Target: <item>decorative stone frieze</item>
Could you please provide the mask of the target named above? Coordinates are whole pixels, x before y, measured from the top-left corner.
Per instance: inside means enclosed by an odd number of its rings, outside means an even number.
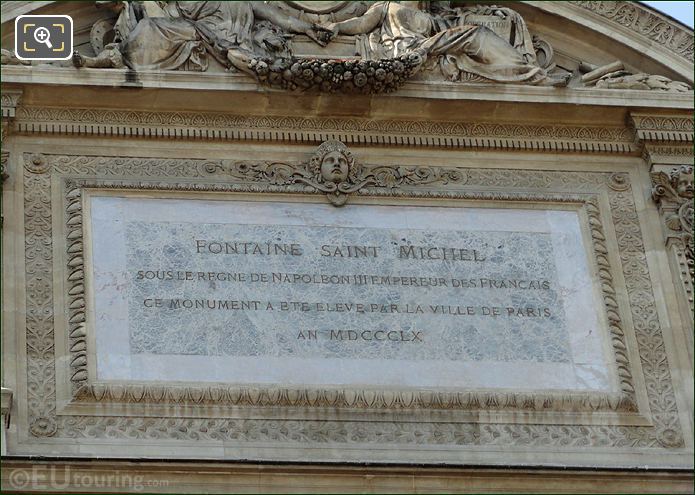
[[[365,167],[356,160],[344,144],[339,141],[331,140],[321,144],[308,162],[300,165],[278,162],[238,162],[230,164],[216,164],[208,161],[205,166],[206,173],[215,174],[221,172],[239,179],[257,182],[267,182],[279,186],[294,184],[304,184],[316,191],[325,193],[328,200],[335,206],[343,206],[347,201],[350,194],[357,193],[368,187],[396,188],[405,185],[444,184],[451,182],[465,182],[465,177],[460,170],[453,168],[447,169],[423,167]]]
[[[630,123],[635,131],[635,136],[638,141],[643,141],[692,142],[694,129],[692,116],[681,115],[644,114],[631,112],[630,117]]]
[[[227,113],[153,112],[82,108],[21,107],[16,119],[17,132],[28,134],[99,136],[128,136],[149,139],[182,139],[225,141],[247,140],[312,143],[317,145],[324,141],[334,139],[350,144],[388,145],[398,147],[429,147],[507,150],[523,150],[559,153],[583,152],[619,154],[635,154],[640,148],[634,141],[633,134],[624,127],[573,125],[535,125],[511,123],[461,122],[351,118],[289,117],[231,115]]]
[[[627,28],[636,34],[662,46],[688,61],[692,64],[694,49],[694,38],[692,30],[688,30],[684,27],[668,21],[663,17],[636,2],[618,1],[597,1],[573,0],[568,3],[593,13],[611,22]]]
[[[686,321],[694,299],[692,80],[683,75],[693,38],[671,21],[630,2],[515,3],[499,6],[452,2],[295,2],[106,2],[72,5],[80,53],[64,63],[17,64],[3,46],[2,125],[4,181],[2,450],[18,470],[33,469],[21,459],[41,457],[81,470],[117,469],[104,456],[130,461],[128,475],[157,461],[167,473],[180,459],[198,471],[215,462],[300,463],[321,470],[328,464],[393,464],[434,471],[531,469],[548,480],[553,469],[611,470],[608,476],[643,473],[648,480],[692,478],[692,333]],[[390,39],[394,26],[407,33],[404,45]],[[87,467],[66,455],[103,459]],[[483,62],[469,56],[477,42],[483,55]]]
[[[477,81],[554,86],[566,86],[571,74],[563,69],[551,74],[538,64],[532,38],[522,17],[509,7],[470,6],[451,8],[446,1],[422,7],[402,2],[375,2],[353,12],[343,20],[313,16],[312,20],[294,8],[285,9],[263,2],[237,2],[233,5],[201,4],[193,2],[185,4],[139,7],[127,6],[120,9],[113,28],[114,36],[110,44],[92,43],[104,47],[96,56],[84,56],[76,51],[73,57],[74,67],[109,68],[129,68],[135,70],[175,70],[208,71],[213,61],[228,70],[246,72],[262,84],[287,90],[372,94],[393,91],[419,71],[432,74],[435,78],[454,81]],[[303,34],[315,43],[317,57],[296,57],[290,39],[294,34]],[[332,50],[331,42],[339,34],[345,35],[354,47],[349,57]],[[393,43],[393,33],[398,33],[398,43]]]

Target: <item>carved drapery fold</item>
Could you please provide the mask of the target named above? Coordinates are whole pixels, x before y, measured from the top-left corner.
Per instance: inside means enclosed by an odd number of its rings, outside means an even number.
[[[552,64],[553,50],[547,43],[534,45],[524,19],[511,8],[482,6],[450,7],[446,1],[421,8],[398,2],[361,2],[355,6],[348,6],[341,15],[307,14],[290,6],[279,7],[271,2],[252,1],[221,4],[205,2],[172,2],[165,4],[150,2],[145,5],[116,4],[117,19],[111,30],[101,19],[93,25],[91,36],[95,57],[75,52],[72,60],[75,67],[131,69],[135,71],[166,71],[171,70],[208,71],[212,62],[227,70],[240,71],[255,77],[259,83],[276,88],[292,90],[370,94],[394,91],[418,72],[425,72],[436,79],[469,82],[490,82],[555,86],[567,86],[571,73]],[[315,46],[308,54],[297,55],[290,40],[297,34],[306,36]],[[3,53],[3,64],[16,63],[12,53]],[[339,33],[342,39],[337,48],[331,46]],[[115,37],[107,43],[104,35],[112,31]],[[537,61],[537,51],[543,60]]]

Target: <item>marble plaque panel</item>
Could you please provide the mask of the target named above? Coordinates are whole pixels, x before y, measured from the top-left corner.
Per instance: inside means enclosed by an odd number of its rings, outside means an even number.
[[[94,196],[90,197],[90,234],[97,378],[101,380],[212,382],[274,385],[442,388],[504,388],[520,390],[614,390],[601,301],[593,282],[577,211],[458,207],[349,205],[339,209],[325,204]]]

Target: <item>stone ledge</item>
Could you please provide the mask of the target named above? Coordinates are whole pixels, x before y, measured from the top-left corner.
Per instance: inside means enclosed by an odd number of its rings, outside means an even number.
[[[383,492],[417,493],[430,492],[467,493],[491,492],[496,493],[585,493],[591,491],[606,493],[693,493],[693,471],[683,470],[625,470],[502,468],[459,467],[449,468],[410,466],[339,464],[279,464],[235,462],[173,462],[132,460],[84,459],[8,457],[4,459],[1,478],[3,491],[24,492],[62,491],[75,493],[122,492],[173,493],[199,492],[214,493],[269,493],[273,492],[324,493],[376,493]]]
[[[396,93],[372,96],[372,98],[385,98],[402,97],[447,100],[496,101],[520,103],[551,103],[581,105],[597,105],[613,107],[634,107],[638,101],[639,108],[678,109],[693,109],[693,92],[679,93],[654,91],[601,89],[591,88],[561,88],[520,85],[412,81],[407,83]],[[204,91],[248,91],[256,93],[288,93],[285,91],[271,89],[258,84],[248,76],[240,73],[207,73],[178,71],[164,72],[136,72],[124,69],[104,69],[6,66],[2,70],[2,83],[7,84],[31,84],[51,86],[100,86],[126,88],[133,90],[153,88]],[[318,98],[324,98],[328,95],[314,94]]]

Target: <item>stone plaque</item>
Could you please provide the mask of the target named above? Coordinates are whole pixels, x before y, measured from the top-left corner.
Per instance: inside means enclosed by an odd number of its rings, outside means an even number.
[[[215,382],[242,384],[383,387],[554,389],[611,391],[615,388],[608,365],[605,325],[595,308],[601,306],[577,211],[556,210],[418,206],[350,205],[344,208],[312,203],[94,196],[89,198],[91,257],[97,378],[101,380]]]

